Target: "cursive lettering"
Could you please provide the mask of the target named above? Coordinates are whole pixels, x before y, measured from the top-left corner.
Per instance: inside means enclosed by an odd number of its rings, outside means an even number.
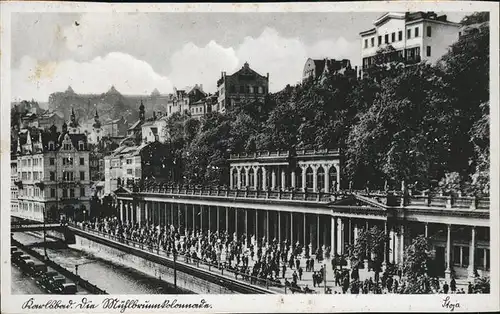
[[[52,310],[65,309],[72,309],[74,305],[74,301],[70,300],[66,301],[66,302],[62,300],[48,300],[42,303],[36,303],[34,298],[30,298],[30,299],[23,303],[21,307],[23,309],[33,310],[48,309]]]
[[[120,313],[124,313],[128,309],[134,310],[137,309],[208,309],[213,306],[203,299],[196,303],[179,303],[177,299],[169,300],[165,300],[161,303],[153,303],[149,300],[127,299],[122,300],[117,298],[105,298],[101,304],[103,309],[110,309],[115,310],[119,309]]]
[[[455,302],[450,301],[450,296],[446,296],[443,300],[442,307],[450,310],[450,312],[452,312],[456,309],[454,308],[460,308],[460,303],[457,301],[453,301]]]

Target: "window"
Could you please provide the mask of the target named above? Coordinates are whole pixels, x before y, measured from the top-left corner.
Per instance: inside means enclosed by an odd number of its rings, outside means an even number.
[[[385,40],[384,43],[387,44],[389,43],[389,35],[387,34],[385,34],[384,39]]]
[[[63,181],[73,181],[74,179],[74,173],[69,171],[64,171],[63,174]]]
[[[396,35],[394,31],[391,35],[391,42],[395,42],[396,40],[395,34]]]
[[[63,198],[67,198],[68,194],[67,189],[63,189],[62,192],[63,192],[62,195],[63,193]]]
[[[55,189],[52,188],[50,194],[51,197],[54,198],[56,193],[55,194]]]
[[[66,150],[70,150],[72,149],[72,145],[70,143],[66,143],[63,145],[63,149]]]
[[[132,175],[133,172],[132,169],[127,169],[127,175]]]
[[[84,165],[85,163],[84,164],[85,160],[84,158],[80,158],[80,165]]]
[[[415,30],[415,37],[419,37],[419,27],[416,27]]]
[[[80,179],[81,181],[85,180],[85,172],[84,171],[80,171]]]
[[[31,159],[28,159],[28,167],[31,167]]]
[[[73,161],[72,157],[65,157],[61,160],[63,161],[63,165],[73,165]]]
[[[379,47],[382,43],[382,36],[378,36],[378,45]]]
[[[132,164],[132,159],[127,159],[126,162],[128,164]]]
[[[426,30],[427,32],[427,37],[431,37],[432,33],[432,31],[431,26],[427,26]]]
[[[244,87],[242,84],[239,89],[240,94],[241,93],[244,93]]]
[[[401,31],[399,31],[398,34],[398,41],[402,41],[403,32]]]
[[[367,48],[368,46],[368,39],[365,39],[364,42],[364,48]]]
[[[50,172],[50,181],[55,181],[55,172]]]
[[[84,146],[85,148],[84,143],[83,141],[79,141],[79,150],[84,150]]]
[[[431,56],[431,46],[427,46],[426,49],[426,56],[429,57]]]
[[[374,47],[375,39],[373,36],[371,39],[371,47]]]
[[[411,37],[411,29],[408,29],[407,32],[407,38],[410,39]]]
[[[35,180],[35,181],[39,179],[38,175],[40,174],[38,172],[34,172],[33,175],[33,180]]]
[[[70,193],[70,197],[73,198],[75,197],[75,191],[72,187],[70,190],[69,188]]]
[[[48,146],[49,148],[49,150],[54,150],[54,142],[49,142]]]
[[[49,161],[50,161],[50,165],[55,165],[55,158],[50,158]]]
[[[80,196],[85,196],[85,188],[81,187],[83,188],[80,188]]]

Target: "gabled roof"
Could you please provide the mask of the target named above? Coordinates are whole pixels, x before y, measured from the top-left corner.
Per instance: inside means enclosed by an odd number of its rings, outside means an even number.
[[[133,130],[137,129],[141,127],[143,123],[141,120],[136,121],[131,127],[130,126],[128,130]]]

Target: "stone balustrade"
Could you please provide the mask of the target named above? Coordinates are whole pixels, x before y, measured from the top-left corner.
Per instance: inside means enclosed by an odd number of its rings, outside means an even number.
[[[283,200],[302,201],[326,203],[342,199],[346,197],[359,195],[374,202],[388,206],[400,207],[401,206],[463,209],[480,210],[489,210],[490,202],[488,196],[443,196],[439,194],[429,193],[415,193],[405,195],[400,191],[378,191],[342,190],[332,193],[272,190],[242,189],[229,189],[226,187],[210,186],[155,185],[147,187],[142,187],[129,185],[133,192],[140,193],[170,194],[179,195],[208,196],[236,198],[264,199],[277,200]]]

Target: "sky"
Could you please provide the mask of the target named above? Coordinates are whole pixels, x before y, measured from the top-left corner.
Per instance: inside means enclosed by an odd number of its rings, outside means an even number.
[[[51,93],[66,90],[70,84],[76,93],[103,93],[113,86],[123,94],[149,94],[156,88],[162,93],[172,92],[174,87],[181,88],[201,83],[206,92],[216,92],[216,82],[222,71],[232,74],[246,62],[255,70],[263,75],[270,74],[270,92],[279,91],[288,84],[294,85],[300,81],[304,64],[308,58],[350,59],[353,65],[360,65],[360,51],[359,32],[372,28],[374,20],[384,13],[379,12],[371,13],[337,12],[319,13],[161,13],[16,13],[12,15],[12,57],[11,61],[12,79],[12,100],[31,99],[46,101]],[[466,13],[445,13],[451,21],[458,22]]]

